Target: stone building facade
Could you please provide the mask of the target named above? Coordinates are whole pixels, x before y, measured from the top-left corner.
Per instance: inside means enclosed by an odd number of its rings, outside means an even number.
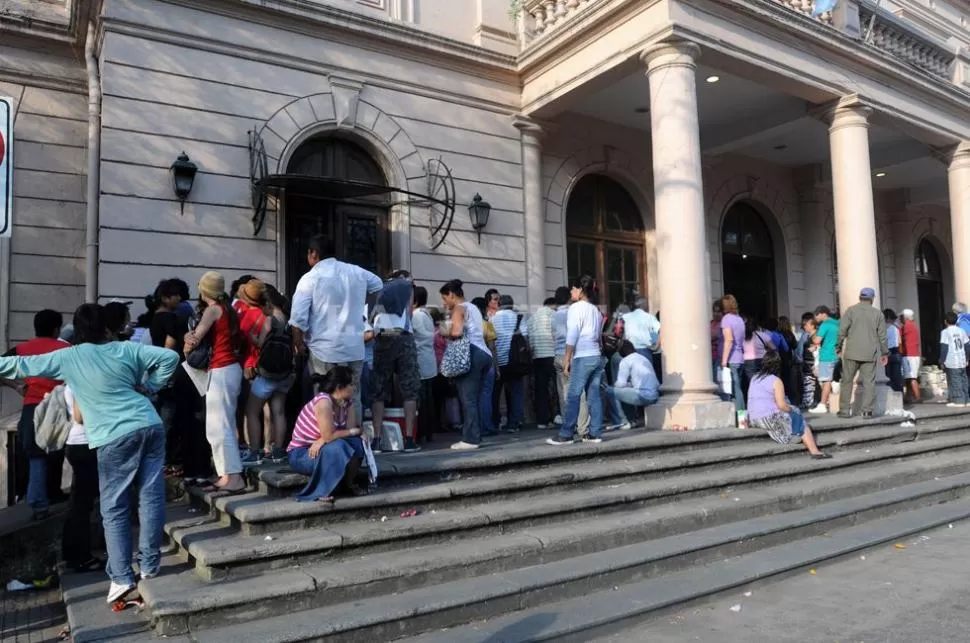
[[[139,300],[164,277],[180,276],[192,283],[208,268],[232,277],[249,272],[290,291],[300,274],[306,238],[315,231],[331,234],[346,257],[376,269],[407,268],[434,293],[447,278],[462,278],[473,296],[494,285],[527,309],[582,271],[598,275],[607,309],[641,292],[663,316],[667,386],[677,409],[664,408],[658,424],[722,422],[724,410],[714,401],[707,350],[707,316],[713,296],[732,290],[753,314],[797,316],[818,304],[850,304],[861,286],[876,286],[881,306],[915,309],[930,329],[954,299],[970,300],[970,8],[965,0],[840,1],[833,13],[812,17],[812,3],[798,0],[338,0],[259,2],[254,0],[8,0],[0,5],[0,92],[16,102],[13,237],[0,245],[3,343],[29,338],[33,312],[47,306],[69,313],[88,295]],[[293,174],[384,184],[397,190],[376,198],[323,200]],[[199,168],[184,208],[173,193],[169,167],[183,150]],[[254,225],[252,132],[260,142],[256,178],[284,177],[267,197],[264,222]],[[448,235],[434,234],[443,208],[422,198],[452,184],[455,213]],[[101,94],[94,104],[99,151],[88,154],[89,81],[92,68]],[[479,237],[466,209],[477,193],[491,204],[491,216]],[[96,245],[85,243],[89,199],[98,200]],[[96,275],[85,270],[88,252],[96,252]],[[2,412],[14,411],[16,401],[4,394]],[[98,172],[93,193],[86,191],[90,169]],[[85,69],[85,43],[97,64]]]

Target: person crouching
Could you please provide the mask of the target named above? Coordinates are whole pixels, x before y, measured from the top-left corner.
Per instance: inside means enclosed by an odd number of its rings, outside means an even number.
[[[290,467],[299,473],[309,476],[310,480],[296,498],[299,502],[316,501],[333,502],[333,493],[342,481],[352,495],[359,496],[368,493],[356,483],[358,473],[365,456],[364,445],[360,437],[362,432],[357,425],[353,403],[354,390],[352,370],[348,367],[336,366],[319,379],[320,392],[303,407],[297,419],[292,438],[287,449]]]

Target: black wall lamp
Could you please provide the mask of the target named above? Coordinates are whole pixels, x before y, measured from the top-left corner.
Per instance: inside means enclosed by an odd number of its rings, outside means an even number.
[[[476,193],[471,204],[468,207],[472,227],[478,234],[478,242],[481,243],[481,237],[482,229],[485,228],[488,222],[491,206],[488,202],[484,201],[480,195]]]
[[[188,155],[183,151],[178,157],[171,167],[175,194],[179,201],[182,213],[184,216],[184,204],[190,192],[191,192],[198,169],[197,165],[189,159]]]

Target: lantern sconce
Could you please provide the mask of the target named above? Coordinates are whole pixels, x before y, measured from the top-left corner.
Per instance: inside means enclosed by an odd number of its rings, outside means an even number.
[[[171,167],[175,194],[180,203],[181,212],[184,216],[184,205],[186,200],[192,189],[198,169],[197,165],[189,159],[188,155],[183,151],[178,157]]]
[[[491,206],[488,202],[484,201],[480,195],[476,193],[471,204],[468,207],[472,227],[478,234],[478,242],[481,243],[481,235],[482,231],[486,226],[488,222]]]

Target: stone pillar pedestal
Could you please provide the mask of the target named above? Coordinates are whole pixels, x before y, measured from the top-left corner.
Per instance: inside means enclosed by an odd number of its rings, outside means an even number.
[[[840,306],[843,310],[859,301],[860,290],[868,286],[876,290],[875,307],[880,308],[881,297],[878,267],[877,244],[869,153],[868,120],[871,110],[855,97],[847,97],[838,101],[827,114],[830,140],[839,285]],[[902,409],[902,395],[889,389],[884,369],[877,364],[875,415]],[[853,394],[853,412],[858,414],[862,396]],[[842,386],[854,384],[842,381]]]
[[[691,42],[675,41],[651,46],[640,55],[648,70],[649,84],[659,288],[662,307],[663,381],[661,402],[646,409],[646,427],[699,429],[725,427],[734,425],[734,404],[721,401],[712,380],[709,330],[710,298],[706,272],[706,235],[695,77],[699,47]]]

